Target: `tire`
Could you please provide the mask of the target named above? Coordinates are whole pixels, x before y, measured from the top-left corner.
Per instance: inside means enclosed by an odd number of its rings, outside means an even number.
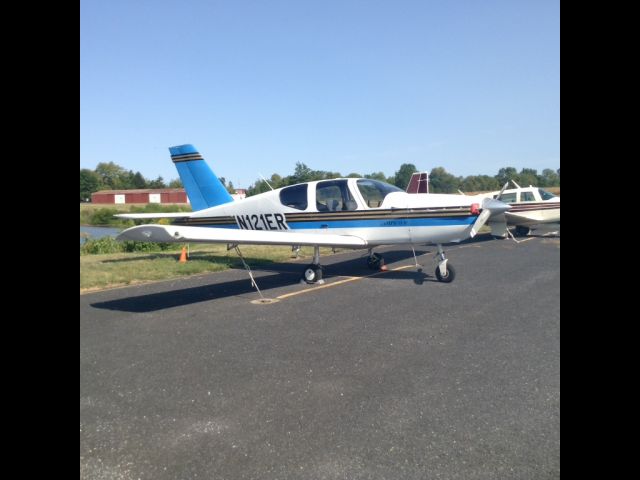
[[[515,231],[515,235],[518,236],[526,236],[530,232],[530,228],[529,227],[521,226],[516,226]]]
[[[452,266],[452,265],[447,262],[447,273],[444,277],[441,273],[439,267],[436,267],[435,273],[438,280],[439,281],[444,283],[448,283],[452,282],[455,277],[455,270]]]
[[[377,253],[373,253],[370,257],[367,258],[367,267],[373,270],[378,270],[381,266],[384,265],[384,261],[383,256]]]
[[[322,270],[321,266],[317,265],[311,264],[305,270],[303,274],[303,279],[306,283],[311,284],[317,283],[322,277]]]

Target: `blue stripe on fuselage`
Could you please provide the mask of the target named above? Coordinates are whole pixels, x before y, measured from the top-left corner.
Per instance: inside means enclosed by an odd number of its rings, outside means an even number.
[[[341,228],[374,228],[397,227],[412,227],[469,225],[475,221],[478,216],[467,216],[469,217],[449,218],[402,218],[386,220],[382,219],[362,220],[350,220],[301,222],[287,221],[292,230],[300,229]]]

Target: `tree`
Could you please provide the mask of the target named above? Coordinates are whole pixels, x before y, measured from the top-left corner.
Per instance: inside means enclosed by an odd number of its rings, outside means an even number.
[[[101,162],[96,167],[95,172],[100,178],[101,182],[106,188],[113,189],[121,189],[126,183],[126,177],[128,176],[128,172],[122,167],[112,162],[105,163]]]
[[[411,177],[413,173],[417,172],[415,165],[411,164],[402,164],[399,170],[395,173],[395,177],[394,181],[395,185],[405,191],[409,183]]]
[[[514,167],[502,167],[499,171],[495,177],[499,184],[501,189],[506,182],[512,180],[519,180],[518,176],[517,171]]]
[[[428,190],[432,193],[455,193],[460,187],[461,180],[448,172],[442,167],[434,167],[431,171],[429,175],[430,189]]]
[[[519,177],[518,182],[522,187],[526,187],[530,185],[537,186],[539,179],[536,169],[523,168],[517,177]]]
[[[153,189],[159,189],[166,188],[166,186],[163,180],[163,178],[164,177],[160,176],[155,179],[155,180],[148,182],[148,188]]]
[[[460,189],[466,193],[473,192],[477,192],[490,191],[499,189],[498,183],[496,179],[487,175],[471,175],[473,176],[468,176],[463,179],[460,185]]]
[[[147,188],[147,181],[142,174],[138,171],[133,175],[132,182],[134,188],[139,189],[143,189]]]
[[[387,178],[384,174],[383,172],[372,172],[374,173],[364,175],[364,178],[378,180],[378,181],[387,182]]]
[[[261,178],[259,178],[251,185],[247,189],[247,197],[255,195],[266,192],[271,190],[270,186]],[[279,188],[274,185],[272,185],[274,189]]]
[[[174,179],[169,182],[168,187],[171,188],[183,188],[183,186],[182,181],[178,178],[179,179]]]
[[[275,189],[279,188],[284,185],[283,184],[283,180],[281,176],[276,173],[273,173],[270,178],[270,182],[271,186]]]
[[[89,169],[80,169],[80,202],[91,200],[91,194],[99,190],[101,186],[100,181],[100,177],[93,171]]]
[[[559,174],[557,174],[554,170],[550,169],[544,169],[541,176],[539,176],[540,182],[539,186],[546,187],[550,187],[559,186],[560,182]]]
[[[307,182],[312,180],[313,173],[312,169],[305,164],[297,161],[294,173],[289,179],[291,183],[289,184],[295,184],[300,183]]]
[[[236,192],[232,182],[230,180],[228,184],[226,187],[227,191],[231,194],[235,194]]]

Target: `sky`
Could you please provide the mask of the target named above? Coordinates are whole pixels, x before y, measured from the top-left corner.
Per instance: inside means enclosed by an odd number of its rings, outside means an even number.
[[[193,143],[217,175],[245,189],[262,176],[293,174],[297,161],[315,170],[365,174],[381,171],[391,177],[403,163],[412,163],[421,171],[441,166],[454,175],[495,175],[501,167],[544,169],[560,168],[560,0],[170,0],[80,0],[80,167],[93,169],[101,162],[112,162],[152,179],[162,176],[165,182],[179,177],[168,152],[170,146]]]

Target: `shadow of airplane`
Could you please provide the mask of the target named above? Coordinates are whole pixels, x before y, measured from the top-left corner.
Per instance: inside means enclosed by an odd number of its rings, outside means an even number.
[[[92,303],[92,307],[105,309],[140,313],[160,310],[234,296],[255,295],[256,291],[248,277],[243,279],[167,291]],[[424,274],[422,267],[408,271],[373,271],[367,268],[364,255],[358,257],[323,265],[323,277],[328,283],[333,279],[345,276],[357,276],[375,278],[384,275],[384,278],[409,279],[419,284],[429,281],[437,282],[435,276]],[[287,262],[252,268],[255,273],[269,271],[274,273],[258,276],[256,280],[261,291],[265,295],[269,290],[288,286],[302,290],[315,288],[300,282],[303,264],[299,262]],[[393,263],[413,258],[412,251],[399,250],[397,251],[385,251],[384,256],[387,263]],[[416,255],[419,256],[432,252],[429,250],[416,250]]]
[[[92,303],[91,306],[96,308],[140,313],[155,311],[233,296],[253,295],[257,293],[248,277],[243,279],[142,295]],[[411,279],[415,284],[422,284],[426,282],[438,282],[434,275],[424,273],[422,266],[408,270],[395,270],[372,272],[366,265],[367,250],[362,250],[363,254],[355,258],[323,264],[323,278],[329,282],[332,278],[347,276],[357,276],[373,278]],[[274,272],[273,274],[261,275],[255,278],[262,293],[273,289],[289,286],[302,290],[315,288],[313,285],[299,284],[304,262],[292,261],[267,265],[251,266],[254,272]],[[411,250],[404,249],[383,251],[386,265],[414,258]],[[494,240],[489,234],[483,234],[460,243],[474,243]],[[436,252],[435,247],[416,247],[416,257]],[[460,244],[446,244],[445,247]],[[331,257],[325,257],[330,262]]]

